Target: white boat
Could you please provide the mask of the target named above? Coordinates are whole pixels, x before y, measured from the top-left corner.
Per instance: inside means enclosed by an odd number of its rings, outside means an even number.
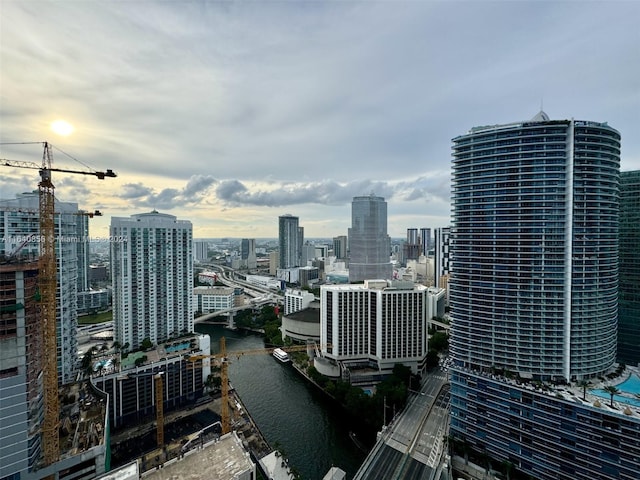
[[[273,356],[278,360],[284,363],[289,362],[290,360],[288,353],[283,350],[279,348],[275,348],[273,351]]]

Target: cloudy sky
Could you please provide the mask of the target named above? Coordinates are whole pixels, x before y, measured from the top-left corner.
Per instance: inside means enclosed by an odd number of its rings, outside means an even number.
[[[640,168],[640,2],[462,1],[188,1],[0,0],[0,142],[50,141],[54,146],[54,167],[113,169],[119,177],[106,180],[60,173],[53,176],[58,199],[78,202],[81,208],[103,210],[104,217],[92,220],[91,235],[106,237],[110,217],[157,210],[193,221],[195,237],[277,237],[277,216],[288,213],[299,216],[307,237],[327,237],[345,234],[350,223],[350,198],[373,192],[388,199],[389,234],[404,237],[407,227],[434,227],[448,225],[451,139],[478,125],[507,123],[532,118],[541,107],[554,119],[574,118],[608,122],[623,134],[623,170]],[[0,166],[0,199],[36,188],[38,172]],[[41,162],[42,150],[39,145],[0,145],[0,158]],[[60,118],[76,127],[70,136],[57,135],[49,126]]]

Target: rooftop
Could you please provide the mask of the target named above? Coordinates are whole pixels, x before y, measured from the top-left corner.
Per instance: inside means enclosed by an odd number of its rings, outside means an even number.
[[[232,480],[240,477],[243,472],[254,471],[255,466],[250,459],[249,453],[245,451],[240,440],[234,431],[216,440],[210,442],[202,447],[185,453],[183,457],[176,459],[164,464],[162,468],[144,473],[141,477],[153,480],[160,480],[169,478],[173,480],[196,480],[203,479]]]
[[[620,415],[640,421],[640,367],[627,367],[620,370],[620,375],[615,375],[614,370],[608,375],[608,379],[604,377],[590,380],[587,385],[586,392],[580,382],[572,382],[567,385],[555,385],[548,382],[539,382],[520,378],[516,379],[495,374],[462,368],[463,371],[480,375],[527,390],[585,406],[599,409],[612,414]],[[615,394],[611,403],[611,395],[603,389],[612,386],[618,388],[619,392]]]

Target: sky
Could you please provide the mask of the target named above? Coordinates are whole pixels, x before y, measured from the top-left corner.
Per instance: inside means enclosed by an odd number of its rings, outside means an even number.
[[[241,237],[248,238],[277,237],[279,215],[297,215],[307,238],[346,235],[351,222],[351,198],[374,193],[388,202],[388,233],[393,237],[405,237],[407,228],[448,226],[450,213],[451,139],[476,126],[529,120],[542,108],[553,119],[577,119],[607,122],[622,134],[622,170],[640,169],[640,2],[634,1],[348,1],[280,1],[0,0],[0,144],[0,158],[42,163],[41,144],[7,145],[14,142],[51,142],[54,168],[114,170],[118,178],[101,180],[91,176],[53,173],[57,199],[79,203],[79,208],[102,211],[103,217],[91,219],[90,236],[107,238],[110,219],[155,210],[192,221],[195,238]],[[37,188],[37,171],[0,166],[0,200]],[[50,129],[55,120],[63,120],[75,127],[71,135],[61,136]]]

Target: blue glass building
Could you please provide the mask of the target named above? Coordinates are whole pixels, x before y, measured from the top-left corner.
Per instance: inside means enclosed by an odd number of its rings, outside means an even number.
[[[571,382],[594,380],[611,370],[616,358],[620,133],[605,123],[570,120],[553,121],[542,111],[530,121],[472,128],[468,133],[453,139],[453,168],[450,299],[452,320],[450,351],[454,361],[451,371],[451,435],[467,441],[473,449],[500,461],[506,461],[537,479],[616,478],[637,478],[640,449],[640,414],[629,408],[606,408],[570,391]],[[553,389],[559,384],[567,384],[566,393]]]
[[[630,364],[636,365],[640,364],[640,171],[621,172],[620,191],[620,226],[619,239],[620,269],[618,347],[618,360]]]

